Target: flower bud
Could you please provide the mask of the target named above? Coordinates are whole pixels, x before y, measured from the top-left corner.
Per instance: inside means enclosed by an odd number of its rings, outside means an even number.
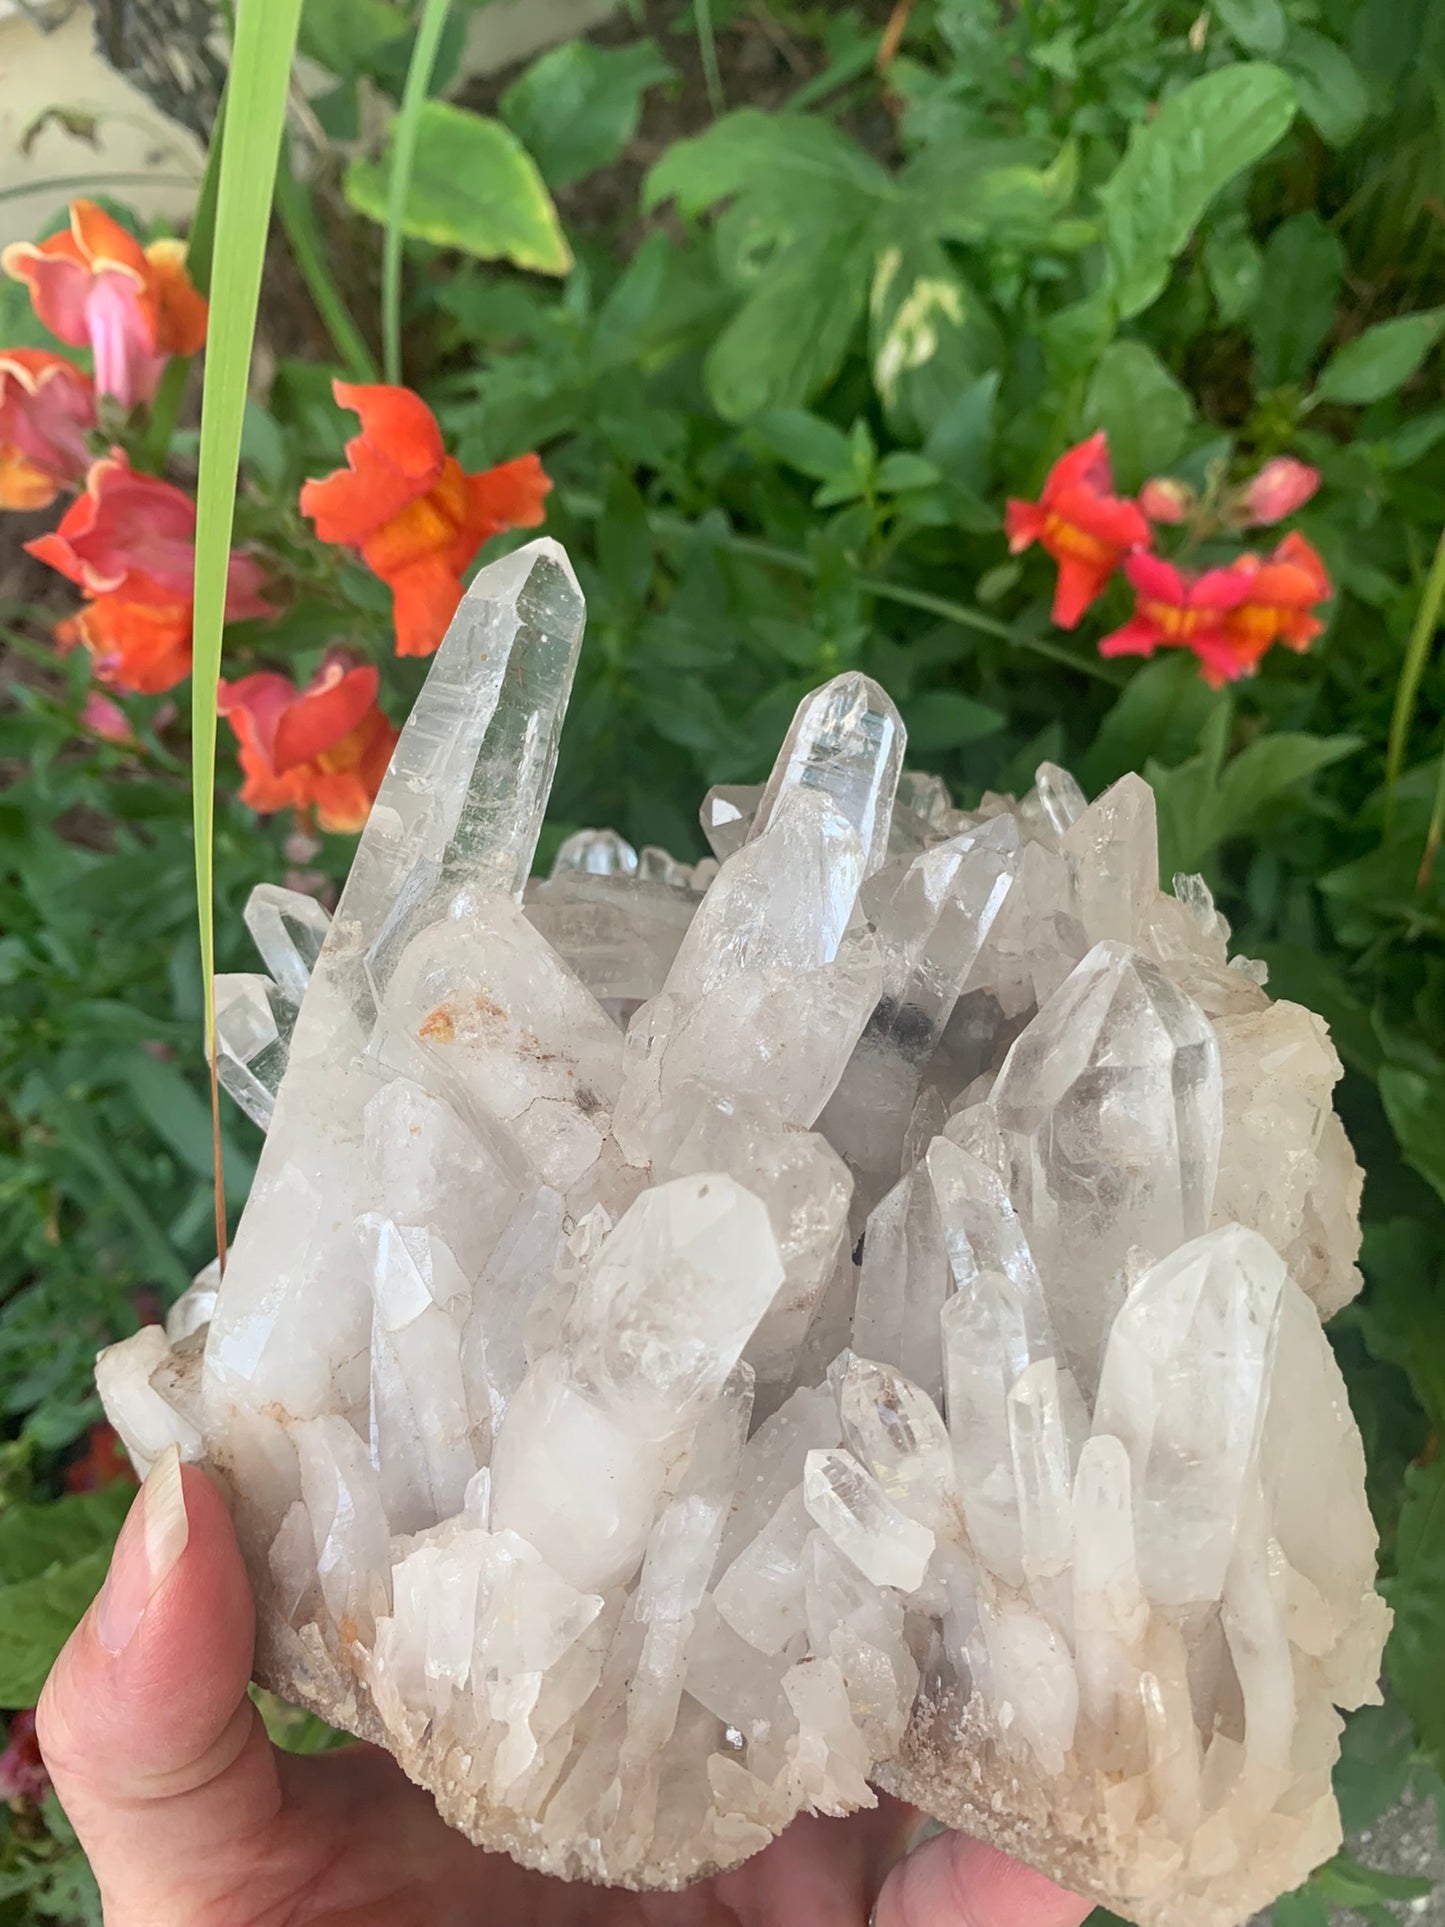
[[[1319,487],[1321,477],[1318,469],[1287,456],[1281,456],[1268,461],[1242,492],[1242,502],[1246,523],[1272,525],[1291,515],[1311,499]]]
[[[1155,477],[1146,482],[1138,497],[1139,505],[1145,515],[1151,522],[1163,524],[1177,524],[1183,522],[1193,510],[1197,501],[1195,491],[1186,484],[1172,477]]]

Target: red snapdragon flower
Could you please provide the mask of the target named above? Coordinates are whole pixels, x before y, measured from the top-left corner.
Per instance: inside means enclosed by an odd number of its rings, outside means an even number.
[[[0,351],[0,509],[33,510],[48,506],[64,488],[80,486],[90,461],[86,438],[95,423],[95,391],[89,376],[65,358],[45,350],[16,348]]]
[[[1052,618],[1060,627],[1073,628],[1129,554],[1149,544],[1149,524],[1135,501],[1115,496],[1105,434],[1102,430],[1060,457],[1047,478],[1038,503],[1009,499],[1005,519],[1011,552],[1020,553],[1037,540],[1060,565]]]
[[[184,244],[175,240],[161,239],[145,247],[100,208],[84,198],[71,204],[69,228],[38,244],[18,241],[5,249],[0,264],[9,276],[27,282],[37,316],[63,343],[93,350],[96,390],[128,409],[153,397],[168,359],[195,354],[205,341],[208,307],[186,273]]]
[[[41,1754],[36,1729],[36,1716],[33,1708],[12,1713],[9,1718],[6,1747],[0,1754],[0,1803],[38,1802],[50,1787],[50,1779]]]
[[[83,492],[67,511],[56,530],[27,545],[27,550],[83,589],[88,601],[75,620],[74,636],[91,650],[100,679],[139,693],[157,693],[174,686],[190,671],[197,506],[179,487],[133,471],[123,451],[113,450],[110,456],[92,464]],[[231,557],[226,614],[229,621],[273,613],[261,592],[262,570],[255,558],[238,552]]]
[[[1235,654],[1225,624],[1229,612],[1238,608],[1250,593],[1244,574],[1234,567],[1213,569],[1195,578],[1153,554],[1135,554],[1123,566],[1136,596],[1135,612],[1128,622],[1100,641],[1100,654],[1105,657],[1128,655],[1152,656],[1158,647],[1186,647],[1199,658],[1207,681],[1222,682],[1242,672],[1231,667]]]
[[[90,1428],[85,1452],[65,1469],[65,1487],[71,1493],[94,1492],[121,1481],[135,1484],[135,1474],[128,1455],[117,1433],[109,1423],[101,1421]]]
[[[1318,469],[1287,456],[1281,456],[1267,462],[1242,492],[1240,499],[1241,520],[1246,524],[1272,525],[1284,519],[1306,504],[1318,490],[1321,479]]]
[[[486,540],[506,529],[538,526],[544,519],[544,499],[551,485],[534,453],[478,474],[466,474],[445,448],[438,422],[421,398],[403,387],[335,382],[337,404],[360,415],[362,432],[347,444],[347,468],[304,484],[299,503],[322,541],[357,548],[368,565],[392,589],[398,655],[430,655],[438,647],[462,594],[461,576]]]
[[[260,671],[231,684],[221,680],[218,706],[236,733],[245,781],[240,799],[262,814],[286,808],[314,809],[322,829],[351,832],[363,826],[384,774],[399,733],[377,705],[378,671],[373,665],[358,666],[343,650],[331,651],[311,683],[299,692],[292,680],[276,672]]]

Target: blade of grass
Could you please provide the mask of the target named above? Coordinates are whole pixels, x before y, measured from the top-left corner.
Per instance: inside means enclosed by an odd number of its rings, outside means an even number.
[[[392,130],[392,162],[383,245],[382,292],[383,361],[386,382],[395,385],[402,380],[401,337],[401,301],[402,227],[418,141],[420,115],[428,96],[449,8],[449,0],[425,0],[407,72],[401,103]]]
[[[226,97],[224,90],[217,110],[187,242],[186,265],[190,278],[200,293],[208,294],[212,264],[219,176],[219,163],[225,123]],[[149,467],[157,473],[163,472],[191,370],[189,359],[173,358],[166,369],[153,402],[144,445],[144,457]]]
[[[314,204],[308,191],[296,178],[284,143],[276,178],[276,208],[294,260],[338,356],[355,382],[374,383],[381,379],[375,359],[349,309],[328,264],[324,242],[317,224]]]
[[[1442,752],[1424,851],[1417,875],[1417,890],[1422,891],[1429,885],[1445,828],[1445,752]]]
[[[1388,837],[1393,825],[1397,785],[1404,766],[1420,686],[1432,642],[1440,623],[1445,597],[1445,528],[1442,532],[1427,576],[1406,647],[1392,711],[1386,759],[1385,833]]]
[[[694,8],[700,59],[711,112],[715,118],[727,111],[719,64],[711,0],[695,0]]]
[[[210,1061],[218,1257],[225,1263],[226,1226],[215,1040],[213,850],[217,700],[242,427],[275,178],[283,132],[292,58],[299,28],[301,0],[239,0],[228,86],[229,107],[221,144],[209,335],[202,401],[196,551],[192,705],[192,794],[199,932],[205,1000],[206,1045]]]

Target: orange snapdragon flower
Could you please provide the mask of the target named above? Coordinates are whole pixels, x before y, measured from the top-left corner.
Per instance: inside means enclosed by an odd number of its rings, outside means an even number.
[[[1099,653],[1106,658],[1122,655],[1152,656],[1158,647],[1184,647],[1199,657],[1205,679],[1216,685],[1242,672],[1230,669],[1232,652],[1225,625],[1230,612],[1239,607],[1250,591],[1236,568],[1217,568],[1193,577],[1153,554],[1136,554],[1125,563],[1125,572],[1137,598],[1134,614],[1129,621],[1099,642]]]
[[[356,831],[363,825],[384,775],[399,733],[377,705],[378,671],[373,665],[358,666],[343,650],[333,650],[309,685],[300,691],[288,677],[273,671],[257,672],[234,683],[220,682],[218,707],[235,731],[244,778],[241,800],[262,814],[290,807],[300,811],[313,809],[323,830]]]
[[[335,382],[337,404],[360,415],[362,432],[347,444],[347,468],[304,484],[299,503],[322,541],[353,547],[392,591],[398,655],[428,656],[438,647],[462,594],[462,575],[486,540],[506,529],[538,526],[544,519],[544,498],[552,486],[534,453],[477,474],[466,474],[445,448],[439,423],[420,397],[403,387]]]
[[[1059,570],[1052,614],[1059,627],[1072,629],[1131,552],[1145,548],[1151,539],[1148,522],[1136,501],[1115,496],[1106,438],[1102,430],[1064,454],[1049,472],[1037,503],[1012,498],[1006,504],[1006,526],[1011,553],[1020,553],[1036,541],[1058,562]]]
[[[0,509],[31,510],[47,507],[65,487],[79,487],[90,464],[86,436],[95,423],[95,390],[89,376],[64,357],[43,349],[0,349]]]
[[[27,283],[37,317],[64,343],[93,350],[96,392],[113,397],[126,409],[153,397],[168,359],[195,354],[204,343],[209,308],[186,274],[184,243],[166,238],[143,247],[126,229],[90,201],[81,198],[70,205],[70,228],[40,243],[17,242],[4,249],[0,264],[8,275]]]
[[[1226,617],[1224,628],[1234,666],[1231,678],[1253,673],[1264,653],[1277,641],[1297,652],[1306,651],[1325,626],[1314,610],[1333,596],[1333,585],[1321,557],[1303,535],[1295,531],[1287,535],[1268,558],[1244,553],[1232,564],[1232,571],[1243,580],[1247,592]]]
[[[116,450],[92,464],[83,490],[53,531],[26,545],[27,551],[79,586],[88,600],[58,638],[64,645],[79,640],[92,652],[98,677],[123,689],[150,694],[168,690],[190,673],[197,510],[194,500],[177,486],[133,470],[123,451]],[[255,558],[238,551],[231,556],[226,613],[230,621],[273,613],[262,592],[263,573]]]

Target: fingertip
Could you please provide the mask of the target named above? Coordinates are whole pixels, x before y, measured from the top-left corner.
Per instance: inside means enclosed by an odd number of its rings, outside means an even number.
[[[1042,1874],[1015,1861],[989,1845],[962,1834],[946,1833],[927,1841],[895,1869],[884,1886],[875,1915],[875,1927],[1081,1927],[1094,1904],[1064,1890]]]
[[[124,1521],[101,1592],[62,1652],[43,1692],[36,1719],[42,1752],[64,1800],[67,1781],[77,1779],[158,1780],[206,1754],[231,1725],[247,1688],[253,1657],[254,1610],[243,1563],[224,1499],[205,1473],[168,1455],[155,1464]]]

